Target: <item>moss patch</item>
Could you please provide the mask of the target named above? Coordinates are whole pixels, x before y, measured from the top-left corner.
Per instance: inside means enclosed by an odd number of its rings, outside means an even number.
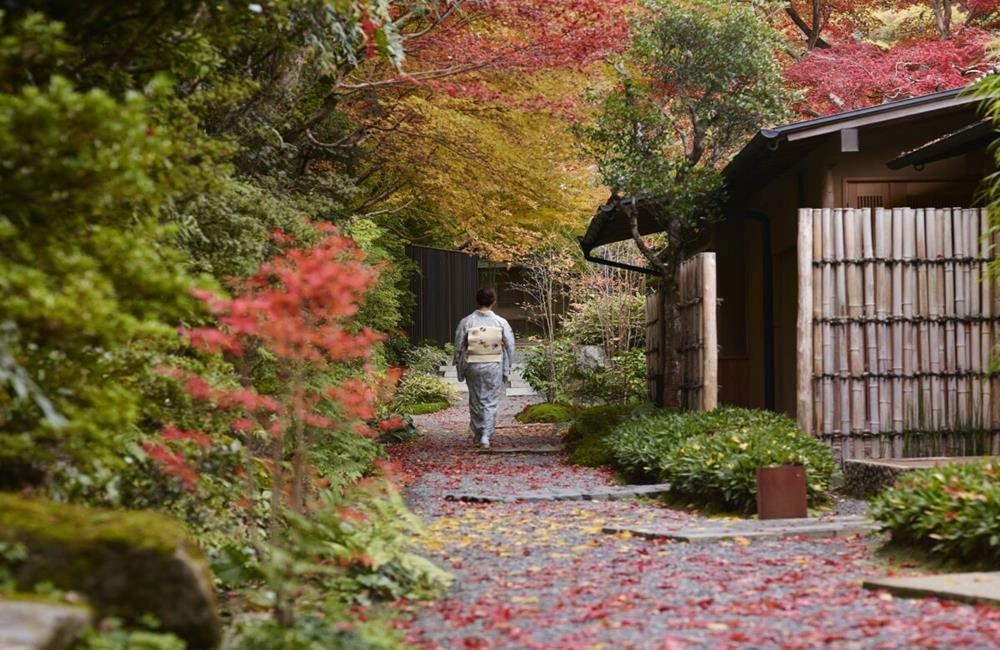
[[[612,430],[625,419],[635,406],[626,405],[602,405],[584,409],[577,415],[565,437],[570,449],[568,460],[571,464],[593,467],[612,464],[613,458],[610,448],[606,445],[605,440]]]
[[[210,572],[203,556],[180,523],[156,513],[138,511],[124,512],[20,498],[16,495],[0,493],[0,540],[21,543],[27,548],[27,558],[10,568],[19,588],[29,590],[39,582],[50,582],[59,588],[83,593],[100,616],[112,616],[137,624],[146,613],[155,616],[164,629],[184,639],[191,647],[210,648],[217,646],[220,638],[220,625],[215,604]]]
[[[522,423],[555,423],[568,422],[573,420],[577,408],[563,403],[541,403],[527,406],[515,416],[517,420]]]
[[[420,415],[432,413],[447,409],[451,405],[447,402],[439,401],[437,402],[426,402],[414,404],[403,409],[407,413],[411,415]]]

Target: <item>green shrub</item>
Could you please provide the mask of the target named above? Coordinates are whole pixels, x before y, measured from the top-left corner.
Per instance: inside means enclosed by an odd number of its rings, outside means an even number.
[[[224,647],[228,650],[271,650],[278,648],[285,650],[388,650],[400,647],[399,634],[385,621],[379,620],[345,624],[350,618],[346,612],[331,616],[327,611],[319,613],[307,612],[296,616],[291,627],[282,626],[272,618],[246,618],[235,623],[233,637]]]
[[[625,421],[608,439],[616,464],[628,474],[671,484],[671,490],[680,496],[738,511],[751,512],[756,508],[756,468],[801,462],[806,468],[808,497],[812,505],[827,497],[836,468],[831,452],[825,444],[799,430],[794,422],[786,416],[765,411],[724,407],[712,412],[673,413],[659,411]]]
[[[615,343],[632,347],[642,347],[645,342],[645,296],[628,293],[619,293],[610,295],[601,295],[585,301],[575,306],[565,319],[564,328],[572,340],[579,344],[588,345],[603,345],[616,338]],[[627,337],[627,341],[619,340]]]
[[[405,411],[412,405],[439,402],[452,403],[456,398],[456,392],[453,386],[437,376],[425,373],[411,372],[405,375],[398,386],[396,396],[392,404],[393,410],[398,412]]]
[[[450,404],[446,401],[439,401],[437,402],[417,403],[406,408],[406,413],[413,416],[434,413],[449,408]]]
[[[647,363],[644,349],[635,348],[621,354],[614,356],[606,367],[588,367],[577,364],[575,371],[574,395],[577,400],[589,402],[601,402],[609,404],[626,404],[645,397],[647,388]]]
[[[569,462],[573,464],[592,467],[612,464],[613,460],[611,449],[606,443],[606,439],[611,433],[629,414],[636,406],[619,404],[594,406],[583,410],[577,415],[565,437],[570,447]]]
[[[1000,467],[995,460],[971,464],[957,464],[907,473],[900,477],[895,486],[872,499],[871,514],[892,536],[892,541],[926,547],[933,553],[968,562],[976,562],[1000,568]]]
[[[325,599],[336,599],[344,603],[364,603],[376,601],[393,601],[403,598],[416,600],[437,597],[451,584],[452,576],[415,552],[414,539],[423,534],[423,528],[417,516],[407,509],[399,493],[385,481],[373,480],[349,487],[341,493],[329,491],[320,494],[317,501],[323,505],[306,515],[288,514],[292,556],[278,560],[284,570],[294,571],[297,580],[306,580],[317,590],[311,595]]]
[[[451,364],[454,352],[453,345],[449,344],[443,348],[432,345],[419,345],[408,350],[404,356],[407,369],[412,373],[418,373],[433,374],[439,366]]]
[[[184,650],[188,647],[186,643],[175,635],[143,630],[128,629],[120,620],[112,618],[106,618],[100,621],[99,629],[89,628],[84,631],[74,646],[74,650]]]
[[[563,403],[546,403],[532,404],[527,406],[515,416],[516,420],[522,423],[555,423],[568,422],[573,420],[575,410],[573,406]]]
[[[332,488],[343,488],[372,473],[378,460],[384,458],[386,452],[376,439],[357,435],[333,434],[323,439],[320,443],[313,446],[310,451],[310,460],[318,475],[328,480]]]
[[[647,374],[645,354],[642,349],[633,349],[613,357],[606,367],[588,365],[577,360],[574,342],[565,338],[555,339],[551,346],[541,345],[529,349],[524,356],[524,378],[534,390],[544,395],[549,402],[618,403],[627,403],[640,399],[645,395]]]
[[[529,348],[524,352],[523,361],[524,365],[523,376],[526,382],[537,392],[545,396],[549,402],[569,402],[572,398],[571,385],[575,362],[572,344],[569,339],[561,338],[555,340],[552,345],[540,345]]]
[[[408,413],[406,414],[394,414],[380,419],[375,423],[373,428],[379,431],[379,442],[384,444],[409,441],[418,437],[418,432],[413,422],[412,416]]]

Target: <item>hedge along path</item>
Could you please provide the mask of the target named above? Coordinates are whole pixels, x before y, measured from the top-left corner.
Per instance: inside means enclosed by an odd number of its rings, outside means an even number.
[[[613,486],[611,472],[567,465],[562,454],[479,454],[467,442],[462,408],[416,419],[424,435],[419,440],[390,447],[390,454],[409,478],[406,499],[427,524],[426,555],[456,575],[455,587],[435,602],[401,604],[410,616],[400,624],[410,642],[421,648],[711,648],[737,645],[760,648],[834,646],[891,647],[993,647],[1000,636],[1000,609],[940,601],[896,598],[885,592],[864,590],[861,583],[878,574],[913,573],[905,567],[883,567],[871,559],[876,540],[864,537],[752,541],[740,537],[714,544],[688,544],[601,533],[605,527],[654,528],[733,525],[740,521],[705,517],[644,500],[469,504],[443,500],[444,492],[463,490],[497,493],[543,489],[590,489]],[[494,437],[495,446],[558,444],[550,429],[511,426]],[[503,410],[506,417],[518,412],[521,402]]]

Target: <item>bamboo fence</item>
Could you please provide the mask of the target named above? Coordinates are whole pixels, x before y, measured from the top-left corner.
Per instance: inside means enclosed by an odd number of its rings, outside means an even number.
[[[1000,391],[1000,375],[990,369],[1000,332],[1000,291],[985,269],[997,253],[997,233],[989,233],[985,209],[800,209],[798,354],[799,364],[797,404],[800,426],[829,440],[845,459],[1000,453],[1000,400],[991,399]]]

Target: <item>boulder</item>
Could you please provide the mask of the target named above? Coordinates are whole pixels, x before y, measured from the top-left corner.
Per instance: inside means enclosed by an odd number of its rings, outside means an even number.
[[[591,369],[604,368],[608,366],[609,362],[603,346],[597,345],[580,345],[575,348],[575,353],[577,364],[586,369]]]
[[[34,599],[24,600],[0,599],[0,648],[7,650],[63,650],[71,648],[78,634],[91,623],[91,613],[87,608],[59,603],[52,603]]]
[[[27,558],[11,568],[19,588],[30,590],[35,584],[48,581],[61,589],[83,593],[99,617],[114,616],[128,623],[138,623],[144,615],[152,615],[160,622],[161,630],[175,634],[193,648],[213,648],[218,646],[221,634],[210,570],[201,552],[180,523],[168,517],[148,511],[115,511],[37,500],[27,500],[11,494],[0,494],[0,541],[19,542],[27,548]]]

